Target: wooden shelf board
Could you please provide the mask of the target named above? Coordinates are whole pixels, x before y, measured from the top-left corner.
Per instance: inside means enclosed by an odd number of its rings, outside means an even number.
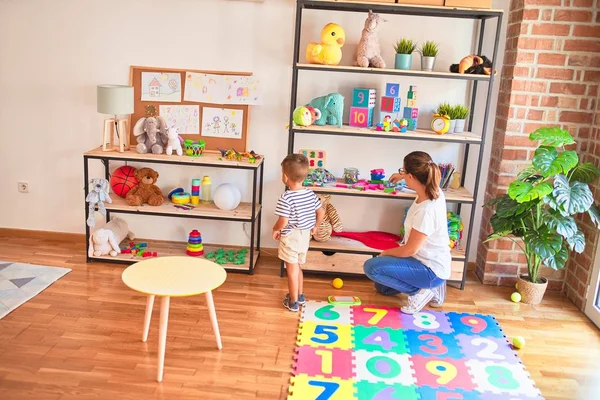
[[[394,75],[415,76],[432,78],[453,79],[463,80],[490,81],[490,76],[486,75],[466,74],[461,74],[448,72],[434,71],[408,70],[391,69],[367,68],[352,66],[339,65],[335,66],[318,64],[296,63],[297,69],[304,70],[337,72],[358,73],[366,73],[390,75]]]
[[[408,131],[404,133],[394,132],[377,131],[373,129],[365,128],[359,128],[345,125],[341,128],[329,125],[321,126],[313,125],[305,127],[295,127],[294,131],[298,133],[335,135],[344,136],[356,136],[377,137],[410,140],[418,140],[448,142],[454,142],[474,144],[480,144],[482,140],[480,136],[470,132],[466,132],[454,134],[449,134],[439,135],[430,130],[419,129],[415,131]]]
[[[238,219],[241,221],[251,221],[252,217],[252,203],[242,203],[234,210],[228,211],[217,208],[214,203],[205,204],[201,203],[192,210],[185,210],[174,207],[174,204],[167,200],[161,206],[151,206],[147,204],[139,206],[129,206],[123,198],[115,196],[112,197],[113,203],[105,203],[106,209],[110,211],[123,211],[129,213],[136,213],[148,215],[165,214],[171,215],[177,217],[189,217],[219,219],[229,219],[227,220]],[[256,203],[255,210],[255,216],[259,213],[261,206]]]
[[[84,157],[97,158],[104,158],[114,160],[127,160],[137,162],[147,162],[162,163],[181,164],[205,166],[211,166],[225,168],[257,169],[263,162],[264,158],[259,159],[253,164],[246,161],[229,161],[222,157],[220,153],[212,152],[205,152],[201,157],[196,157],[160,154],[140,154],[131,149],[122,153],[116,151],[106,152],[102,151],[100,147],[84,152]]]
[[[158,257],[177,256],[186,256],[186,242],[178,242],[151,240],[136,239],[134,243],[148,243],[148,251],[157,251]],[[134,263],[148,259],[148,258],[139,257],[128,254],[120,254],[115,257],[108,255],[97,257],[91,257],[91,259],[103,261],[105,260],[114,262],[117,261]],[[236,246],[209,244],[204,244],[205,256],[208,252],[223,248],[226,250],[238,250],[243,247]],[[249,271],[249,252],[248,252],[246,264],[236,265],[229,263],[222,266],[227,270],[234,270]],[[256,266],[256,262],[259,256],[259,252],[255,250],[253,266]],[[128,246],[130,241],[126,239],[120,245],[121,248]]]
[[[384,191],[376,190],[361,191],[354,189],[335,187],[335,184],[329,184],[323,187],[306,187],[317,193],[326,193],[334,195],[344,195],[364,197],[379,197],[388,198],[411,199],[416,198],[416,194],[407,192],[398,192],[396,195],[382,192]],[[458,189],[453,189],[449,188],[443,191],[447,200],[445,201],[459,203],[473,203],[473,196],[466,188],[462,187]],[[338,180],[338,183],[343,183],[343,180]]]

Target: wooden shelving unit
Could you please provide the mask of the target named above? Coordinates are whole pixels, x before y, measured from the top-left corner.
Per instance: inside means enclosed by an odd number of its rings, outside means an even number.
[[[332,66],[303,63],[300,59],[301,26],[304,10],[313,10],[366,13],[371,9],[374,13],[476,20],[478,24],[477,54],[482,54],[487,20],[495,20],[493,50],[485,52],[492,55],[491,60],[496,60],[503,14],[503,10],[442,7],[370,2],[357,0],[297,0],[295,31],[295,43],[292,64],[292,77],[288,153],[295,153],[295,138],[296,134],[375,138],[383,140],[419,140],[426,151],[427,142],[464,146],[464,155],[459,170],[463,171],[461,189],[445,191],[446,201],[456,205],[456,211],[465,219],[462,204],[470,205],[468,230],[463,240],[464,249],[452,251],[453,262],[450,282],[457,283],[464,289],[470,241],[474,220],[474,211],[479,202],[477,197],[483,153],[489,119],[489,112],[495,76],[454,74],[448,71],[432,71],[365,68],[344,65]],[[466,133],[438,135],[431,131],[420,129],[403,133],[381,132],[371,129],[350,127],[345,125],[340,128],[333,126],[294,127],[291,122],[293,112],[297,105],[298,86],[301,72],[309,74],[328,73],[363,75],[405,76],[414,78],[468,81],[471,90],[470,110],[474,110],[477,103],[478,84],[487,84],[483,122],[480,128],[474,128],[471,114]],[[369,248],[357,242],[339,238],[335,238],[325,243],[312,242],[308,262],[310,271],[331,274],[362,274],[362,264],[366,258],[379,254],[379,250]],[[411,200],[415,198],[414,193],[400,192],[395,195],[374,191],[360,191],[353,189],[340,188],[332,184],[323,187],[311,188],[316,192],[334,195],[389,199]],[[466,171],[471,146],[478,146],[477,169]],[[473,187],[465,188],[465,177],[471,174],[475,176]],[[281,271],[283,277],[283,264]]]
[[[171,155],[139,154],[132,150],[121,153],[117,152],[104,152],[99,147],[83,154],[84,162],[85,198],[89,190],[89,160],[100,160],[104,165],[104,177],[109,180],[110,174],[110,162],[135,162],[149,164],[163,164],[192,167],[204,167],[234,169],[243,170],[252,172],[253,177],[252,194],[252,202],[241,203],[235,210],[228,211],[218,209],[213,203],[207,204],[201,204],[190,210],[184,210],[176,207],[168,200],[160,206],[153,207],[148,205],[136,206],[130,206],[121,198],[115,195],[111,196],[113,203],[104,203],[107,211],[106,220],[110,220],[111,214],[129,214],[144,215],[156,217],[169,217],[195,219],[204,219],[251,223],[250,245],[246,263],[241,265],[225,264],[225,269],[233,271],[242,271],[252,274],[257,261],[260,255],[260,240],[263,186],[264,158],[255,162],[226,160],[217,153],[205,152],[201,157],[195,157]],[[186,243],[158,241],[152,240],[138,240],[134,242],[148,242],[150,251],[157,251],[161,257],[166,256],[185,255]],[[122,254],[115,256],[87,257],[87,262],[96,261],[124,263],[133,263],[144,259],[130,254]],[[234,249],[233,245],[205,244],[205,251],[209,252],[218,248]],[[86,223],[86,245],[89,241],[90,229]],[[85,215],[86,221],[90,212],[85,202]]]

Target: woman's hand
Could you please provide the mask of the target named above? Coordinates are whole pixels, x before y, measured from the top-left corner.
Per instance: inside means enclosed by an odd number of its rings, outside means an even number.
[[[404,179],[404,173],[395,173],[390,176],[389,181],[390,182],[393,184],[395,184],[400,181]]]

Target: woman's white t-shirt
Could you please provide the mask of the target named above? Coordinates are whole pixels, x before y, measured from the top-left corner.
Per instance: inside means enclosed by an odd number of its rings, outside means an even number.
[[[449,242],[446,201],[443,193],[440,189],[438,199],[434,200],[427,200],[417,203],[418,198],[414,201],[409,210],[404,224],[405,230],[405,235],[404,242],[407,243],[410,233],[414,229],[426,235],[427,236],[423,244],[414,257],[416,259],[432,270],[440,279],[448,279],[451,274],[451,255],[449,246]]]

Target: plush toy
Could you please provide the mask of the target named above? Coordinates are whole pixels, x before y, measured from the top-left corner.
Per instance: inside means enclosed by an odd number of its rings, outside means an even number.
[[[119,218],[114,218],[105,225],[104,228],[99,229],[91,235],[89,240],[88,257],[96,257],[109,254],[114,257],[121,253],[119,245],[127,236],[131,241],[135,237],[133,233],[129,231],[127,223],[123,220]]]
[[[176,151],[177,155],[182,156],[183,154],[181,139],[179,135],[179,128],[175,127],[176,126],[171,126],[167,131],[168,142],[167,143],[166,154],[171,155],[174,149]]]
[[[492,67],[492,61],[485,56],[470,55],[465,57],[461,60],[459,64],[452,64],[450,67],[450,72],[464,74],[473,74],[490,75]],[[494,76],[498,72],[494,69]]]
[[[150,168],[141,168],[136,170],[135,176],[139,184],[133,188],[127,193],[126,202],[131,206],[138,206],[146,203],[152,206],[160,206],[164,201],[164,196],[160,189],[155,184],[159,176],[158,172]]]
[[[162,117],[158,116],[154,107],[148,107],[146,110],[146,116],[139,119],[133,127],[133,134],[136,138],[138,144],[136,148],[137,152],[143,154],[150,152],[154,154],[162,154],[164,147],[167,143],[168,139],[166,133],[167,126],[165,121]]]
[[[345,42],[345,31],[341,26],[334,23],[328,23],[323,29],[321,33],[321,44],[313,42],[308,44],[306,52],[306,58],[308,63],[330,65],[337,65],[340,63],[342,56],[342,51],[341,49]]]
[[[313,237],[316,241],[323,242],[330,240],[333,232],[343,232],[343,227],[341,220],[335,207],[330,203],[331,199],[331,195],[320,195],[319,198],[321,200],[322,206],[325,211],[325,215],[324,219],[317,229],[317,231]]]
[[[326,124],[331,125],[336,125],[341,128],[342,127],[342,123],[344,104],[344,97],[338,93],[332,93],[325,96],[318,97],[312,100],[308,105],[314,108],[320,112],[320,117],[313,122],[317,125],[322,126]]]
[[[317,120],[321,118],[321,112],[317,109],[313,107],[309,106],[300,106],[295,109],[293,113],[293,122],[295,126],[309,126],[313,124]]]
[[[380,44],[377,31],[379,24],[384,20],[378,15],[369,10],[369,13],[365,23],[361,38],[356,49],[356,59],[355,66],[366,67],[385,68],[386,66],[385,62],[381,56]]]
[[[89,216],[87,220],[87,225],[91,227],[95,227],[95,221],[94,214],[96,206],[98,207],[98,211],[103,215],[106,215],[106,211],[105,207],[104,202],[112,203],[112,200],[109,195],[108,190],[109,186],[109,182],[105,179],[92,179],[90,182],[90,190],[87,196],[85,201],[89,203]]]

